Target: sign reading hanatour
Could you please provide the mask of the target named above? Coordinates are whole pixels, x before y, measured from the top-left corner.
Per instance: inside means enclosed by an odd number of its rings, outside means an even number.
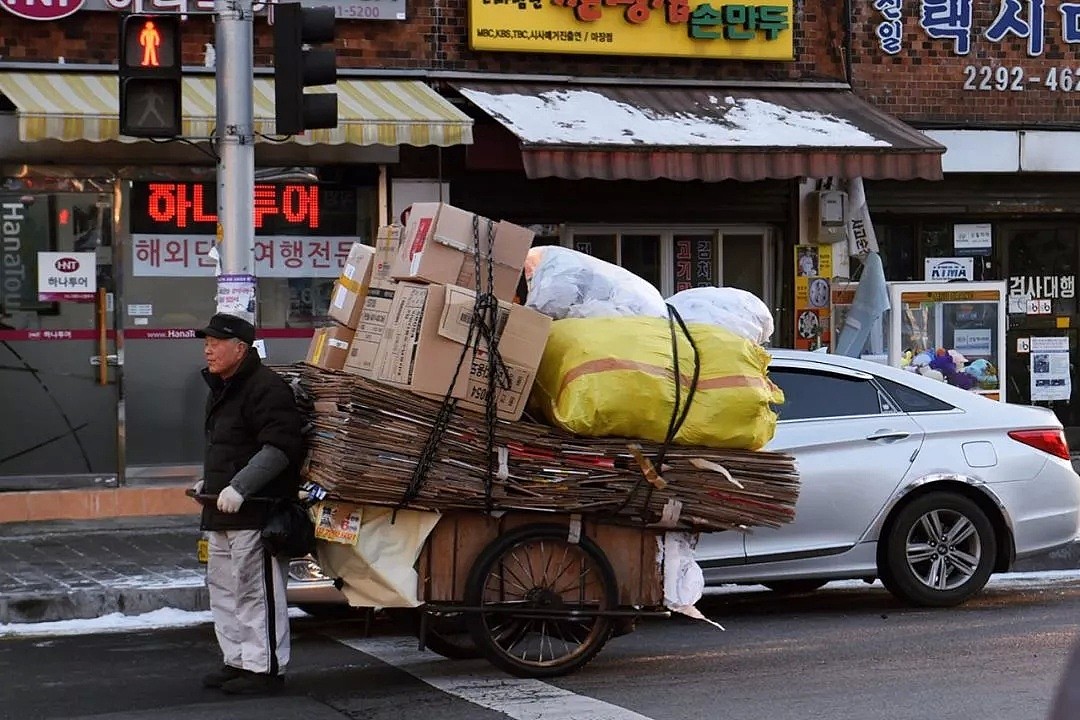
[[[50,252],[38,252],[38,299],[45,302],[65,301],[90,302],[96,298],[96,254],[92,252],[72,253]]]
[[[475,50],[564,53],[785,60],[794,59],[793,32],[793,0],[731,3],[694,0],[508,0],[469,0],[470,24],[470,47]]]

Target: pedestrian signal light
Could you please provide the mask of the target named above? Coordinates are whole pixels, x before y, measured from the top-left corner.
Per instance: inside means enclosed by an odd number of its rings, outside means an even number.
[[[178,15],[155,15],[132,14],[122,16],[120,22],[119,73],[120,123],[120,134],[148,138],[174,138],[182,134],[181,121],[182,99],[182,68],[180,20]]]
[[[277,133],[286,135],[301,133],[308,129],[337,127],[337,93],[305,93],[306,88],[337,83],[336,54],[333,49],[314,49],[307,46],[322,43],[332,43],[335,37],[335,11],[333,7],[302,7],[299,2],[274,4],[275,117]]]

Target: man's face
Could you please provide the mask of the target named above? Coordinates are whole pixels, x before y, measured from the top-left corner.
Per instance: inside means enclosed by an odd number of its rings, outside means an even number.
[[[210,373],[226,378],[230,377],[240,365],[246,355],[247,347],[244,343],[234,339],[222,339],[210,337],[206,337],[204,341],[204,356]]]

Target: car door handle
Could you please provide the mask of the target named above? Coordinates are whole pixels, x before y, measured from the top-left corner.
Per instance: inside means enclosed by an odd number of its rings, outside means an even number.
[[[910,432],[902,431],[880,430],[866,437],[867,441],[896,441],[905,439],[910,436]]]

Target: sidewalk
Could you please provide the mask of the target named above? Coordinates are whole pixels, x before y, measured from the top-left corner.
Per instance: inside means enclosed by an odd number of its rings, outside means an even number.
[[[208,606],[203,567],[197,561],[198,515],[163,515],[103,518],[88,520],[55,520],[0,523],[0,624],[39,622],[98,617],[116,612],[133,615],[168,607],[183,610],[206,610]]]

